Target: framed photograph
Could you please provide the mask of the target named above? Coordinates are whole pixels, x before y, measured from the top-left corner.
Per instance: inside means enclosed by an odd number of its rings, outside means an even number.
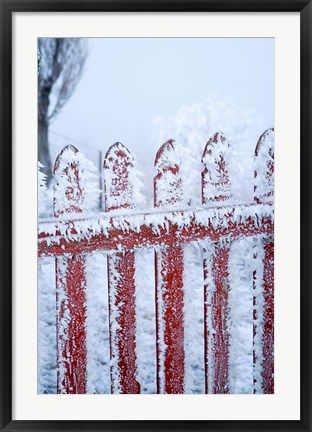
[[[310,161],[311,1],[260,1],[150,2],[16,2],[1,0],[2,45],[1,152],[2,173],[1,192],[1,426],[2,430],[156,430],[160,429],[207,430],[311,430],[310,369]]]

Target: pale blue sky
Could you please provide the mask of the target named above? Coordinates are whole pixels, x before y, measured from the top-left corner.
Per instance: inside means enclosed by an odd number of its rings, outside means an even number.
[[[70,138],[73,144],[82,143],[81,150],[86,153],[84,144],[96,149],[107,149],[109,145],[117,141],[122,142],[135,152],[149,143],[153,129],[153,119],[158,115],[174,115],[181,106],[194,104],[203,100],[213,91],[217,91],[221,96],[228,97],[241,108],[253,108],[256,115],[261,117],[268,126],[274,125],[274,39],[269,38],[108,38],[89,40],[89,53],[84,74],[73,95],[51,126],[51,138],[56,144],[52,156],[59,150],[59,143],[64,142],[56,133]]]

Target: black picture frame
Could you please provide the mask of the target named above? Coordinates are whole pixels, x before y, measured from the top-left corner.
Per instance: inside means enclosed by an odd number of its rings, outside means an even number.
[[[1,120],[0,127],[1,135],[0,150],[1,172],[0,192],[1,226],[0,272],[1,278],[0,303],[1,311],[1,372],[0,377],[1,431],[35,430],[56,431],[79,430],[91,431],[102,430],[106,431],[115,430],[123,431],[138,430],[170,430],[174,429],[182,431],[192,430],[227,431],[237,430],[260,431],[308,431],[312,430],[311,413],[311,299],[310,291],[311,281],[310,271],[311,259],[311,177],[310,173],[311,163],[311,67],[311,37],[312,7],[311,0],[187,0],[160,0],[156,1],[128,0],[95,0],[91,1],[81,0],[67,1],[57,0],[52,1],[34,0],[0,0],[1,27]],[[301,334],[300,338],[301,348],[300,375],[301,419],[297,421],[16,421],[12,420],[12,215],[12,29],[12,16],[14,12],[77,12],[109,11],[120,12],[184,12],[188,11],[251,12],[300,12],[301,53],[301,125],[300,129],[301,151],[300,169],[301,173],[300,208],[301,216],[300,255],[301,253],[300,274],[301,292],[300,296],[301,312],[300,316]]]

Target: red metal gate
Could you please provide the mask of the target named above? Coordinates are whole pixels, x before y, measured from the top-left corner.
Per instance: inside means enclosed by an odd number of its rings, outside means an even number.
[[[154,203],[158,213],[142,213],[135,210],[132,176],[134,161],[128,149],[119,143],[113,144],[106,154],[104,165],[106,213],[100,217],[79,217],[84,208],[83,190],[80,186],[81,175],[78,149],[68,145],[58,156],[55,167],[54,220],[39,221],[38,246],[38,257],[54,256],[56,265],[57,321],[57,393],[86,393],[87,384],[86,365],[86,271],[85,254],[100,251],[108,253],[109,312],[111,359],[111,393],[140,393],[140,385],[137,378],[135,291],[135,250],[148,247],[155,248],[157,393],[184,393],[185,369],[184,332],[183,244],[209,240],[213,252],[209,257],[207,248],[203,247],[205,353],[203,360],[205,368],[205,393],[229,393],[229,363],[228,294],[230,286],[228,265],[231,242],[240,237],[255,236],[254,258],[262,260],[263,272],[254,271],[253,317],[254,321],[254,392],[274,393],[274,223],[273,215],[274,176],[274,132],[271,128],[260,137],[255,153],[254,204],[232,205],[231,187],[227,156],[233,151],[227,139],[218,132],[208,142],[203,152],[202,193],[202,208],[183,207],[183,192],[179,157],[172,139],[162,145],[156,156],[155,165],[157,172],[154,181]]]

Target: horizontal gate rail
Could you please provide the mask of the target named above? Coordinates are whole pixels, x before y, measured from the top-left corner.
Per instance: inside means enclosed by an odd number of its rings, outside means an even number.
[[[125,214],[121,216],[107,216],[92,218],[45,221],[39,222],[38,233],[38,256],[60,256],[68,254],[89,253],[97,251],[118,252],[134,249],[171,245],[179,245],[207,239],[218,242],[224,238],[231,240],[243,236],[270,235],[274,231],[273,207],[269,204],[249,204],[251,205],[229,206],[206,209],[163,211],[165,212]]]

